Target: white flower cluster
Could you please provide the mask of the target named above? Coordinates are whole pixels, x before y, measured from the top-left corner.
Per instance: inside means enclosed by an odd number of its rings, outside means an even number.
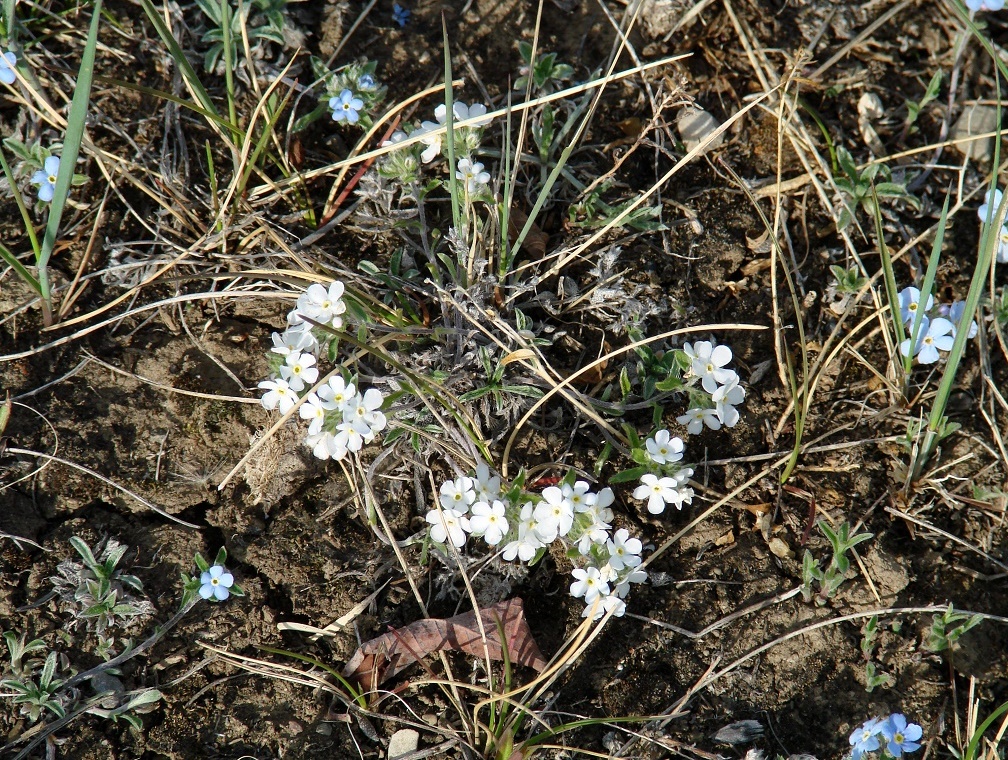
[[[320,284],[309,285],[287,317],[288,326],[282,334],[274,332],[269,356],[271,369],[270,378],[259,383],[259,388],[266,391],[261,400],[264,407],[285,414],[293,408],[307,389],[319,379],[318,356],[326,354],[334,338],[333,334],[316,328],[312,322],[336,329],[343,328],[346,305],[343,300],[344,284],[335,280],[327,288]],[[370,388],[361,393],[353,382],[340,375],[335,375],[313,392],[309,390],[299,410],[300,417],[309,423],[305,442],[319,459],[343,459],[348,453],[360,451],[364,444],[371,443],[379,432],[386,427],[386,418],[381,409],[384,399],[380,391]]]
[[[705,425],[714,430],[737,425],[740,415],[736,408],[745,400],[745,390],[740,386],[738,373],[726,367],[732,359],[732,350],[726,345],[714,345],[707,340],[684,344],[683,351],[690,365],[686,378],[698,378],[704,394],[695,389],[690,389],[691,406],[686,413],[677,418],[678,422],[687,426],[688,434],[699,434]],[[705,399],[708,394],[711,401],[698,401],[698,395]]]
[[[641,475],[641,483],[633,492],[634,499],[647,500],[648,512],[655,515],[663,513],[668,504],[672,504],[680,511],[684,504],[690,504],[694,495],[693,489],[686,485],[694,472],[692,468],[679,464],[684,455],[684,442],[678,437],[672,437],[668,430],[663,429],[645,441],[645,450],[634,457],[652,471]]]
[[[482,163],[473,159],[480,146],[482,129],[490,122],[486,106],[476,103],[469,105],[456,100],[453,104],[453,124],[469,120],[475,120],[471,124],[453,129],[455,151],[457,158],[455,178],[461,181],[465,193],[470,197],[475,197],[487,188],[490,178]],[[383,145],[395,145],[410,137],[420,136],[424,149],[420,155],[421,162],[427,165],[446,152],[444,130],[447,114],[446,104],[440,104],[434,111],[435,121],[424,121],[408,135],[402,131],[396,131]],[[405,182],[416,177],[416,167],[401,150],[389,155],[382,167],[387,175],[396,177]]]
[[[570,589],[572,596],[583,599],[586,605],[583,615],[599,618],[610,610],[618,617],[626,611],[624,601],[632,584],[646,581],[646,572],[640,570],[642,543],[623,528],[611,533],[614,495],[608,487],[594,494],[587,482],[574,480],[573,475],[539,493],[527,492],[517,485],[502,492],[500,476],[491,476],[488,466],[481,463],[472,476],[464,476],[444,482],[440,487],[439,505],[426,514],[430,538],[437,543],[463,547],[470,537],[481,537],[490,547],[499,547],[503,560],[535,563],[552,543],[559,541],[576,564]]]
[[[933,296],[929,294],[923,306],[924,313],[917,335],[917,341],[912,354],[919,364],[932,364],[938,361],[940,357],[939,351],[950,351],[964,316],[966,302],[956,301],[950,305],[940,304],[936,309]],[[912,332],[917,315],[921,308],[921,291],[914,287],[907,287],[899,293],[901,317],[908,333]],[[905,358],[911,351],[912,335],[900,343],[900,352]],[[977,323],[971,319],[968,326],[968,339],[974,338],[978,331]]]

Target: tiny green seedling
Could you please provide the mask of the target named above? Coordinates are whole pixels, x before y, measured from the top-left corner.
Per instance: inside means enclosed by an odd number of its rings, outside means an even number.
[[[808,549],[803,556],[801,593],[806,602],[813,601],[819,606],[825,605],[843,583],[850,566],[850,561],[846,554],[859,544],[872,538],[873,534],[867,532],[851,534],[851,526],[845,522],[835,531],[821,519],[817,524],[820,530],[830,542],[833,552],[829,565],[824,570]],[[818,584],[818,593],[814,590]]]
[[[860,171],[848,150],[841,146],[837,146],[836,153],[838,167],[834,166],[834,182],[843,195],[843,208],[837,221],[838,231],[844,231],[855,219],[857,208],[862,208],[870,216],[874,215],[876,207],[876,197],[903,201],[915,209],[920,209],[920,201],[908,192],[904,184],[892,181],[892,173],[886,164],[879,162],[872,163]],[[883,180],[876,184],[877,179]]]
[[[978,614],[971,616],[965,613],[955,611],[951,603],[947,610],[941,614],[935,616],[923,642],[923,647],[931,652],[952,651],[956,648],[959,640],[964,634],[978,625],[982,622],[983,616]],[[961,623],[950,629],[955,623]]]
[[[543,53],[537,56],[535,64],[532,64],[533,49],[530,43],[521,40],[519,44],[519,52],[523,62],[513,87],[515,91],[524,91],[528,88],[530,74],[533,93],[546,95],[554,92],[561,83],[569,80],[573,75],[573,69],[570,65],[558,62],[556,53]]]
[[[874,614],[861,629],[862,638],[860,647],[865,661],[865,671],[866,691],[870,693],[877,687],[890,688],[896,681],[890,674],[879,672],[873,658],[876,647],[876,640],[878,632],[878,617]]]
[[[66,560],[57,567],[57,574],[49,578],[56,592],[74,618],[74,623],[83,622],[88,630],[97,636],[99,654],[106,660],[114,655],[115,631],[129,627],[132,622],[146,620],[155,610],[148,600],[140,597],[143,593],[142,583],[136,576],[123,572],[118,566],[128,547],[110,539],[103,540],[94,551],[78,536],[70,538],[70,543],[83,561]]]

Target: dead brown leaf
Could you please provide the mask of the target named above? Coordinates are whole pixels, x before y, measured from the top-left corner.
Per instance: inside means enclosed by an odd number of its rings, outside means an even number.
[[[492,660],[503,661],[503,651],[498,636],[497,619],[502,623],[509,658],[513,662],[541,671],[547,664],[532,636],[524,615],[523,602],[519,597],[492,605],[479,612],[488,637],[484,648],[475,614],[471,611],[448,619],[425,619],[414,622],[404,628],[392,630],[361,645],[345,666],[342,676],[356,679],[367,692],[425,656],[440,651],[460,651],[481,659],[488,653]]]
[[[533,223],[528,234],[522,242],[521,249],[531,260],[536,261],[544,258],[549,236],[537,224]],[[509,242],[513,244],[529,219],[523,211],[513,206],[510,210],[508,221],[508,232]]]

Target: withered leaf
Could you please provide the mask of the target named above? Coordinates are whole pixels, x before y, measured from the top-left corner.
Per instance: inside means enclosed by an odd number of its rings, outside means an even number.
[[[533,638],[524,615],[523,602],[520,598],[512,598],[479,611],[487,637],[485,650],[474,611],[469,612],[447,619],[423,619],[384,634],[362,644],[347,663],[343,671],[343,677],[356,679],[364,689],[369,691],[382,682],[394,676],[423,656],[440,651],[460,651],[479,658],[488,653],[491,659],[499,661],[503,659],[503,651],[498,636],[497,620],[501,620],[509,658],[513,662],[541,671],[547,664]]]
[[[531,260],[541,260],[545,255],[546,247],[549,237],[537,224],[533,223],[528,234],[522,242],[521,249]],[[508,221],[508,231],[509,243],[513,244],[528,220],[528,216],[513,205],[510,210]]]

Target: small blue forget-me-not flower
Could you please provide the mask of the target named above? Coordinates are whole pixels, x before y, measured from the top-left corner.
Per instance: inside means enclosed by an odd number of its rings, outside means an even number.
[[[859,760],[864,753],[877,750],[880,746],[879,731],[882,723],[882,719],[878,718],[868,720],[854,731],[849,738],[849,742],[852,746],[852,760]]]
[[[363,92],[371,91],[377,89],[377,84],[374,78],[371,74],[362,74],[359,78],[357,84],[358,89]]]
[[[411,11],[397,3],[393,4],[393,20],[401,27],[405,27],[409,21],[411,16]]]
[[[47,203],[53,199],[55,190],[55,185],[60,165],[60,158],[55,156],[50,156],[45,161],[42,169],[35,172],[31,179],[31,183],[39,185],[38,193],[38,197],[40,201]]]
[[[913,752],[920,747],[919,740],[923,735],[922,727],[913,723],[909,723],[904,715],[896,713],[890,716],[880,728],[882,735],[886,741],[886,751],[895,758],[900,758],[904,752],[908,753]]]
[[[15,53],[9,51],[4,53],[0,58],[0,82],[7,84],[12,84],[16,78],[14,70],[17,60]]]
[[[222,565],[214,565],[201,574],[200,581],[199,595],[204,599],[213,598],[217,601],[225,601],[230,595],[230,589],[234,582],[234,577]]]
[[[348,89],[344,89],[338,97],[332,97],[329,101],[329,106],[333,111],[332,119],[338,122],[345,121],[352,124],[357,123],[359,119],[359,113],[363,106],[363,101],[359,98],[355,97],[352,91]]]

